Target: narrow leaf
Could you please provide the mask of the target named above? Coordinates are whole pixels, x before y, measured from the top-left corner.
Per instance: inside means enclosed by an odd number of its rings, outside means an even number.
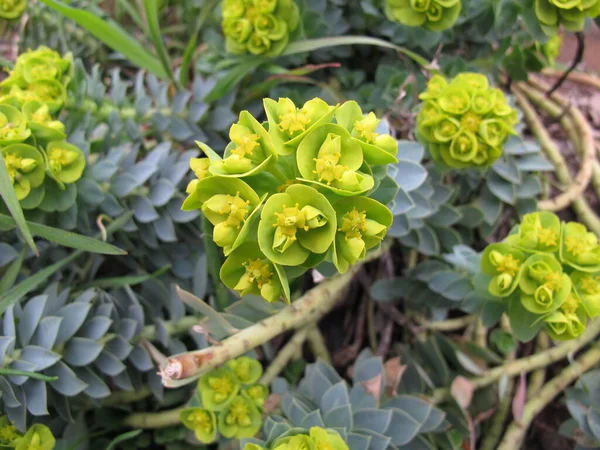
[[[131,431],[122,434],[113,439],[109,445],[106,449],[107,450],[112,450],[117,448],[117,444],[118,444],[125,441],[130,440],[136,437],[142,433],[142,429],[139,429]]]
[[[93,13],[85,10],[71,7],[54,0],[40,0],[45,4],[78,24],[104,43],[113,50],[122,54],[134,64],[143,69],[147,70],[160,78],[165,79],[169,78],[159,60],[145,49],[136,39],[125,31],[119,26],[113,22],[107,22],[98,17]]]
[[[219,79],[211,91],[206,96],[203,100],[207,103],[212,103],[220,99],[228,93],[248,74],[263,64],[266,60],[263,58],[254,58],[241,62],[225,75]]]
[[[167,50],[162,39],[158,17],[159,0],[144,0],[143,3],[146,17],[151,38],[159,58],[165,71],[174,84],[178,84],[173,75],[170,58]]]
[[[0,280],[0,295],[6,292],[14,285],[21,270],[27,250],[25,247],[21,252],[17,259],[13,261],[5,272]]]
[[[40,373],[30,372],[19,370],[12,369],[8,368],[0,368],[0,376],[23,376],[28,377],[34,379],[41,380],[46,382],[50,382],[54,381],[58,379],[58,377],[44,375]]]
[[[180,70],[180,83],[185,89],[189,82],[189,68],[192,62],[192,59],[197,47],[197,39],[206,18],[214,8],[218,2],[218,0],[212,0],[202,7],[202,10],[197,20],[191,36],[185,49]]]
[[[28,245],[37,255],[38,253],[37,249],[30,231],[28,227],[19,202],[18,200],[3,157],[0,156],[0,194],[9,210],[17,226],[23,234]]]
[[[217,324],[229,335],[235,334],[238,330],[231,325],[226,319],[201,299],[186,291],[177,286],[176,288],[178,296],[180,297],[182,301]]]
[[[108,289],[116,289],[128,286],[132,286],[140,284],[154,278],[158,277],[168,271],[171,267],[170,264],[150,274],[139,275],[98,279],[81,287],[81,291],[92,287],[105,290]]]
[[[26,223],[32,233],[47,240],[64,246],[88,252],[111,255],[123,255],[127,253],[119,248],[102,241],[74,233],[51,227],[33,222],[27,221]],[[0,214],[0,227],[15,226],[15,220],[9,216]]]

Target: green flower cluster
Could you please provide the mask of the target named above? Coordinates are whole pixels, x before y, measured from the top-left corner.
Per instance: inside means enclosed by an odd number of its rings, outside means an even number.
[[[553,339],[562,340],[574,339],[583,333],[588,319],[600,315],[600,246],[596,235],[588,231],[585,226],[575,222],[561,223],[557,216],[549,212],[538,212],[525,215],[516,232],[508,236],[503,242],[489,245],[483,252],[481,266],[483,272],[491,277],[488,288],[491,295],[504,298],[518,295],[523,308],[537,317],[536,322],[545,321],[546,330]]]
[[[228,362],[224,367],[211,371],[200,378],[197,389],[202,407],[193,407],[187,408],[181,412],[180,417],[183,424],[195,433],[196,438],[203,443],[211,443],[217,439],[218,433],[227,438],[239,439],[253,437],[259,430],[262,424],[262,411],[269,392],[267,387],[257,383],[262,374],[262,365],[256,360],[244,356]]]
[[[0,416],[0,448],[6,449],[25,450],[50,450],[54,449],[56,442],[52,433],[47,426],[40,424],[36,424],[30,427],[24,435],[19,432],[6,416]]]
[[[289,41],[289,35],[298,27],[300,16],[298,8],[294,0],[225,0],[223,6],[223,19],[222,26],[226,39],[226,46],[228,53],[239,54],[249,52],[255,55],[277,56],[283,52]]]
[[[244,450],[349,450],[349,448],[337,431],[330,429],[325,429],[318,427],[313,427],[308,431],[301,429],[292,429],[265,447],[255,444],[249,443],[244,446]]]
[[[516,110],[509,105],[504,94],[500,89],[492,88],[484,75],[473,73],[462,73],[449,82],[442,75],[434,75],[428,83],[427,89],[419,96],[424,102],[417,118],[417,134],[420,141],[429,148],[430,153],[435,161],[451,168],[488,167],[502,155],[504,145],[510,134],[514,134],[514,128],[518,121]]]
[[[391,136],[375,132],[380,122],[373,113],[364,115],[357,102],[347,102],[341,106],[331,106],[320,99],[310,100],[299,109],[290,99],[284,98],[275,101],[267,98],[264,102],[268,123],[262,125],[247,111],[241,112],[239,121],[230,128],[231,143],[226,147],[223,159],[205,144],[197,143],[208,157],[190,161],[197,178],[188,187],[189,195],[183,205],[184,210],[201,209],[206,218],[214,225],[213,239],[224,251],[227,258],[221,269],[221,278],[225,285],[243,295],[250,294],[261,295],[270,303],[283,297],[289,301],[288,276],[298,276],[325,260],[332,261],[340,272],[346,272],[349,266],[364,258],[367,250],[377,246],[383,239],[393,220],[392,214],[386,206],[366,195],[376,187],[371,167],[396,162],[397,143]]]
[[[17,19],[21,16],[25,9],[27,4],[27,0],[0,0],[0,19],[7,20]]]
[[[69,77],[66,73],[71,69],[70,57],[62,58],[54,51],[41,46],[38,50],[26,52],[18,57],[14,69],[6,80],[0,83],[0,91],[5,93],[0,98],[0,151],[14,187],[17,198],[24,209],[33,209],[38,207],[44,199],[48,183],[55,183],[59,189],[65,190],[65,184],[72,184],[81,177],[86,163],[84,154],[79,148],[65,141],[66,137],[64,124],[55,117],[64,103],[65,84]],[[55,86],[61,94],[57,96],[50,93]]]
[[[462,4],[461,0],[386,0],[385,5],[386,14],[390,20],[396,21],[408,26],[415,27],[421,26],[431,31],[443,31],[453,26],[460,15]]]
[[[600,14],[600,0],[535,0],[535,12],[537,17],[544,32],[550,36],[555,35],[562,24],[568,30],[576,32],[584,29],[586,18],[597,18]]]

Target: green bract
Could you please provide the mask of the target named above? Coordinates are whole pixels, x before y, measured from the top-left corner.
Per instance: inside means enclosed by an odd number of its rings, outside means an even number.
[[[538,19],[543,30],[546,34],[551,36],[556,34],[561,24],[568,30],[577,32],[584,29],[586,18],[595,18],[600,15],[600,0],[535,0],[535,12]]]
[[[27,102],[23,105],[22,110],[27,122],[27,126],[37,139],[49,141],[59,140],[64,140],[66,137],[64,124],[58,120],[54,120],[51,115],[47,104],[35,100]]]
[[[292,153],[299,145],[310,130],[318,126],[326,123],[330,123],[336,108],[330,105],[318,98],[313,99],[305,103],[301,108],[297,108],[293,101],[288,98],[280,98],[277,102],[271,99],[264,99],[264,106],[269,125],[269,133],[277,147],[278,153],[283,155]]]
[[[56,441],[51,431],[47,426],[40,424],[35,424],[28,429],[24,436],[16,440],[15,450],[54,450],[56,443]]]
[[[27,0],[2,0],[2,3],[0,3],[0,19],[5,20],[17,19],[21,16],[25,9],[27,4]]]
[[[258,218],[258,207],[261,201],[253,189],[240,179],[213,176],[201,180],[194,184],[193,190],[189,194],[183,205],[182,210],[192,210],[200,208],[209,221],[214,225],[213,239],[218,246],[223,246],[226,256],[242,244],[246,239],[254,221]]]
[[[238,395],[219,413],[218,420],[218,424],[219,430],[224,437],[237,439],[253,437],[259,430],[262,424],[261,414],[258,408],[255,404],[253,400],[244,395]]]
[[[524,308],[533,313],[543,315],[556,310],[566,301],[571,292],[571,280],[567,274],[562,273],[562,267],[554,255],[542,254],[530,256],[523,265],[519,285],[521,292],[521,302]]]
[[[198,390],[201,396],[203,406],[212,411],[222,411],[231,403],[238,393],[240,389],[240,382],[232,371],[227,368],[218,368],[202,376],[199,381],[198,386]]]
[[[461,0],[386,0],[385,5],[385,10],[387,15],[390,19],[401,23],[405,25],[415,27],[422,26],[427,29],[433,31],[442,31],[453,26],[460,14],[462,6]]]
[[[80,179],[83,173],[85,166],[85,157],[82,151],[77,147],[64,141],[53,141],[48,144],[46,151],[49,170],[53,177],[62,183],[69,184],[73,183]]]
[[[13,144],[23,142],[31,135],[31,131],[27,127],[27,122],[25,116],[18,110],[12,106],[0,104],[0,146]]]
[[[280,438],[274,441],[268,448],[274,450],[318,450],[322,449],[335,450],[349,450],[348,446],[340,436],[337,431],[329,429],[325,429],[318,427],[311,427],[307,434],[302,434],[300,430],[294,429],[292,434]],[[246,446],[245,450],[249,450]]]
[[[45,176],[44,161],[44,157],[35,147],[24,144],[14,144],[3,148],[0,150],[2,154],[18,200],[23,200],[29,195],[33,188],[37,188],[43,183]]]
[[[521,266],[525,260],[525,256],[523,252],[504,243],[498,243],[487,246],[483,253],[481,261],[481,268],[484,273],[493,277],[489,285],[489,290],[492,295],[499,297],[505,297],[513,293],[519,284]]]
[[[262,365],[256,360],[245,356],[227,362],[227,366],[234,372],[241,384],[246,385],[256,383],[262,374]]]
[[[248,242],[243,244],[231,253],[222,266],[220,272],[220,278],[226,286],[244,295],[249,294],[260,295],[269,302],[276,302],[282,297],[289,302],[290,296],[288,283],[284,272],[278,265],[271,262],[260,250],[259,246],[254,242]]]
[[[424,102],[417,118],[417,136],[429,148],[432,158],[439,163],[452,168],[487,167],[496,161],[502,154],[504,145],[510,134],[514,134],[514,127],[517,122],[517,113],[507,102],[505,95],[501,90],[492,88],[484,75],[472,73],[464,73],[457,76],[449,83],[440,75],[434,75],[429,82],[427,89],[420,97]]]
[[[256,406],[262,409],[269,395],[269,390],[266,386],[258,384],[252,385],[254,386],[246,387],[242,388],[242,392],[244,392],[248,398],[250,398],[254,402]]]
[[[351,265],[365,258],[366,250],[376,247],[383,239],[393,220],[393,215],[387,207],[375,200],[365,197],[349,197],[334,204],[334,208],[336,212],[338,226],[333,249],[333,262],[340,273],[346,272]]]
[[[559,310],[552,313],[544,319],[546,331],[552,339],[564,341],[578,338],[585,331],[586,321],[586,313],[579,300],[574,295],[570,295],[567,300]]]
[[[277,56],[283,52],[288,44],[291,32],[295,31],[299,24],[300,14],[296,3],[292,0],[225,0],[223,4],[223,19],[222,26],[226,39],[226,47],[228,52],[235,54],[250,53],[257,55]]]
[[[593,233],[588,231],[584,225],[570,221],[569,223],[563,224],[560,242],[560,257],[562,262],[578,270],[585,272],[595,272],[600,271],[600,249],[597,236]]]
[[[575,271],[570,274],[570,276],[576,296],[580,301],[588,316],[592,319],[600,315],[600,273],[593,274],[584,272]]]
[[[217,437],[217,421],[214,412],[200,408],[185,408],[180,414],[180,419],[184,426],[193,431],[197,440],[203,443],[210,443],[215,441]]]
[[[506,242],[525,251],[532,252],[548,252],[553,253],[558,251],[559,247],[561,226],[559,218],[554,214],[547,212],[535,212],[537,213],[526,214],[523,218],[518,230],[518,233],[507,237]]]
[[[265,204],[261,214],[261,219],[258,229],[258,239],[260,248],[267,258],[277,264],[291,266],[301,265],[306,261],[311,253],[322,254],[326,252],[333,242],[337,227],[337,223],[335,211],[325,196],[309,186],[299,185],[291,185],[282,193],[272,195]]]
[[[326,124],[318,127],[309,132],[302,141],[297,150],[297,165],[303,180],[331,190],[339,195],[348,196],[361,194],[373,188],[374,182],[373,177],[358,170],[363,164],[363,153],[359,142],[355,139],[341,126],[334,124]]]

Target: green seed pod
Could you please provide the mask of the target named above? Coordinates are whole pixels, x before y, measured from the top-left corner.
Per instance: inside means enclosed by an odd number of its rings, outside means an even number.
[[[415,27],[421,26],[431,31],[442,31],[453,26],[460,14],[462,6],[461,0],[386,0],[385,5],[385,10],[386,14],[390,20],[396,21],[408,26]]]
[[[509,105],[502,91],[490,87],[488,80],[485,76],[473,73],[458,74],[449,84],[441,75],[434,75],[429,82],[426,91],[419,96],[424,102],[417,118],[417,136],[427,146],[434,160],[440,164],[451,168],[486,167],[492,164],[501,156],[504,145],[510,134],[514,134],[514,127],[517,121],[516,111]]]

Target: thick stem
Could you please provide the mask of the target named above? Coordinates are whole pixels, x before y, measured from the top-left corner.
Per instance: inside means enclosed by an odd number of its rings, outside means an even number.
[[[570,354],[576,352],[584,346],[595,339],[600,333],[600,319],[596,319],[588,324],[587,329],[579,338],[566,342],[542,352],[523,358],[508,362],[503,365],[494,368],[490,370],[483,376],[471,378],[470,380],[474,387],[478,389],[488,386],[496,382],[504,375],[511,377],[523,373],[528,373],[535,370],[546,367],[565,358]],[[441,402],[448,398],[449,392],[448,388],[442,388],[434,391],[430,399],[436,403]]]
[[[331,357],[326,345],[323,335],[317,326],[315,325],[308,330],[308,334],[307,338],[312,352],[315,358],[319,359],[327,363],[327,364],[331,364]]]
[[[151,429],[164,428],[180,424],[180,413],[186,408],[176,408],[176,409],[153,413],[135,413],[128,416],[123,420],[123,426],[136,429]]]
[[[545,381],[546,375],[546,368],[540,368],[532,373],[528,385],[527,398],[534,398],[542,387]],[[544,351],[548,349],[550,342],[549,338],[547,334],[542,332],[537,336],[536,343],[536,352]]]
[[[428,321],[422,322],[418,325],[429,330],[440,331],[456,331],[465,328],[476,320],[476,317],[472,315],[467,315],[462,317],[440,321],[434,321],[430,322]]]
[[[218,345],[203,349],[171,356],[162,371],[163,383],[166,387],[177,387],[191,383],[196,380],[203,374],[219,366],[229,360],[237,357],[283,333],[293,329],[298,329],[319,320],[332,309],[344,294],[362,264],[355,264],[344,274],[336,276],[323,282],[283,309],[279,313],[242,330],[223,341]],[[379,256],[388,249],[389,245],[383,245],[380,250],[368,256],[364,263]]]
[[[259,381],[259,383],[269,386],[274,379],[283,371],[285,367],[294,357],[299,350],[301,350],[304,343],[306,341],[309,327],[305,327],[305,328],[298,330],[282,349],[281,348]]]
[[[520,421],[513,421],[507,430],[502,441],[496,450],[514,450],[520,448],[526,434],[528,428],[537,414],[539,413],[568,386],[584,373],[600,362],[600,348],[594,348],[589,350],[549,382],[539,391],[538,395],[529,401],[525,406]]]
[[[583,72],[571,72],[567,78],[568,80],[600,89],[600,79],[594,75]],[[557,78],[563,75],[563,72],[560,72],[554,69],[547,68],[542,71],[542,75],[553,77]]]

